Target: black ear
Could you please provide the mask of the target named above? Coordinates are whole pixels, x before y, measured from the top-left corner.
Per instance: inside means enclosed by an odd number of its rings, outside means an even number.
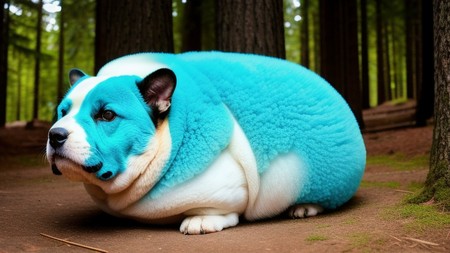
[[[172,70],[163,68],[156,71],[152,73],[143,79],[138,85],[140,91],[145,101],[153,110],[155,114],[159,117],[165,115],[168,111],[171,105],[171,100],[176,84],[176,76]]]
[[[83,77],[87,75],[82,71],[78,69],[74,68],[75,69],[71,69],[69,73],[69,82],[72,87],[81,77]]]

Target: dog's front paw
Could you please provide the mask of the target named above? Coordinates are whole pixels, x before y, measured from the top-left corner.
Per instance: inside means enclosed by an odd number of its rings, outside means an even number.
[[[315,216],[320,213],[324,211],[324,210],[321,206],[313,204],[300,204],[298,205],[292,206],[289,210],[289,216],[293,218],[304,218],[308,217]]]
[[[193,216],[185,218],[182,223],[180,227],[180,232],[191,235],[205,234],[209,233],[218,232],[224,229],[230,227],[235,226],[239,223],[239,218],[237,213],[231,213],[224,215],[211,215]]]

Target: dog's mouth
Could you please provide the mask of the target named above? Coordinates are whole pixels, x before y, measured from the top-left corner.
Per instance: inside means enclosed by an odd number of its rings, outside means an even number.
[[[79,163],[69,158],[59,154],[55,153],[51,158],[51,167],[53,174],[58,175],[62,175],[61,168],[63,171],[68,169],[66,168],[75,167],[80,168],[84,171],[91,174],[91,173],[95,173],[99,172],[102,168],[104,163],[100,162],[91,166],[87,166]],[[112,172],[108,171],[99,176],[104,180],[108,179],[112,176]]]

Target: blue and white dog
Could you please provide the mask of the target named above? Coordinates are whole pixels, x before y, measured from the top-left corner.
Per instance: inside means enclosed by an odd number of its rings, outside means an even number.
[[[62,174],[71,180],[83,182],[88,193],[103,210],[113,215],[131,218],[150,223],[181,222],[180,231],[186,234],[210,233],[237,225],[240,215],[249,221],[275,216],[287,210],[290,216],[296,218],[313,216],[325,210],[332,210],[347,202],[356,192],[364,172],[366,152],[361,134],[352,112],[342,97],[322,78],[301,66],[278,59],[253,55],[214,52],[175,54],[144,53],[126,56],[115,60],[104,66],[96,76],[89,76],[75,69],[70,72],[72,87],[58,107],[58,121],[50,128],[47,149],[47,157],[55,174]]]

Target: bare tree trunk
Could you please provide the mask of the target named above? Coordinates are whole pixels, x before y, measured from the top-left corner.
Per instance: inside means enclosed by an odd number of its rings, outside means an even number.
[[[38,5],[38,12],[36,28],[36,37],[35,56],[34,79],[34,87],[33,114],[33,121],[37,120],[39,116],[39,97],[40,75],[40,70],[41,48],[42,27],[43,5],[43,1],[39,0]]]
[[[363,128],[364,124],[362,116],[362,100],[359,73],[358,45],[357,26],[357,7],[356,0],[341,1],[329,0],[320,0],[320,8],[321,64],[321,75],[330,82],[345,99],[350,106],[361,128]]]
[[[450,209],[450,115],[450,78],[450,68],[450,21],[447,14],[450,13],[450,1],[438,0],[434,0],[434,31],[435,79],[436,83],[435,126],[433,136],[433,143],[430,156],[430,168],[424,189],[419,195],[410,201],[418,203],[431,200],[441,203],[442,206],[448,210]]]
[[[202,0],[191,0],[186,2],[185,6],[183,19],[182,26],[183,26],[182,31],[182,41],[181,50],[182,52],[191,51],[200,51],[202,47],[201,43],[202,41]]]
[[[301,8],[301,15],[302,19],[301,32],[300,41],[301,39],[301,64],[306,67],[308,68],[310,67],[309,58],[309,21],[308,12],[309,4],[309,0],[304,0],[300,8]]]
[[[6,108],[7,86],[7,80],[8,58],[8,48],[9,28],[9,1],[2,0],[0,3],[1,10],[0,11],[0,23],[1,21],[0,34],[2,39],[0,41],[0,128],[5,126],[6,120],[6,115],[7,111]],[[7,9],[3,8],[5,5],[6,2],[8,5]]]
[[[377,104],[383,104],[387,99],[387,95],[385,79],[385,69],[384,52],[385,50],[383,42],[383,33],[382,10],[382,0],[376,0],[376,33],[377,55],[377,94],[378,100]]]
[[[141,0],[117,0],[113,1],[107,0],[97,0],[96,15],[95,63],[95,71],[97,72],[104,64],[113,59],[127,54],[150,51],[155,52],[173,52],[174,48],[173,41],[172,14],[172,1],[168,0],[155,1]]]
[[[15,120],[19,122],[21,118],[21,114],[22,96],[22,63],[23,59],[22,58],[21,53],[17,53],[17,91],[16,110]]]
[[[222,0],[217,0],[216,43],[218,49],[223,51],[242,52],[259,54],[272,56],[280,58],[285,58],[284,23],[283,18],[283,0],[252,0],[244,1]]]
[[[419,0],[405,0],[405,32],[406,58],[407,98],[412,99],[416,98],[417,95],[415,91],[418,84],[417,61],[419,60],[418,55],[417,46],[418,42],[417,41],[420,36],[418,27],[419,21],[419,17],[418,13],[420,9],[419,8]]]
[[[434,68],[433,45],[433,4],[428,0],[422,0],[422,74],[422,78],[418,90],[416,122],[416,126],[425,126],[427,122],[427,119],[431,118],[433,114],[434,98]]]
[[[57,95],[57,99],[58,103],[61,101],[64,93],[63,90],[64,85],[64,81],[66,77],[64,71],[64,54],[65,50],[64,45],[64,30],[65,32],[64,23],[64,14],[65,10],[63,5],[63,1],[60,2],[61,10],[60,14],[59,35],[59,45],[58,66],[58,78]]]
[[[388,24],[386,20],[384,23],[383,21],[383,30],[382,35],[384,51],[383,52],[384,69],[383,72],[384,82],[386,94],[386,101],[388,101],[392,99],[391,78],[391,66],[390,61],[389,42],[389,35]]]
[[[362,109],[366,109],[370,107],[369,81],[369,64],[368,57],[369,59],[368,50],[368,42],[367,19],[367,0],[361,0],[360,4],[361,12],[361,76],[362,98]]]

